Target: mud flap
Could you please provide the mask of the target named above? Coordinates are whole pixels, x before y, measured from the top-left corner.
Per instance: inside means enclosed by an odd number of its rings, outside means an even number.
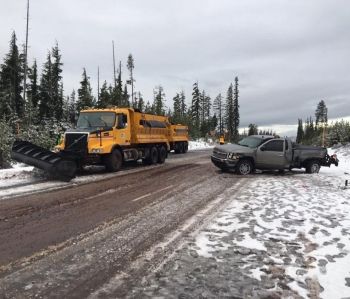
[[[70,158],[62,157],[59,153],[55,153],[26,141],[16,140],[12,147],[11,158],[17,161],[36,167],[45,171],[55,178],[63,180],[68,181],[75,177],[77,170],[77,164],[75,160]]]

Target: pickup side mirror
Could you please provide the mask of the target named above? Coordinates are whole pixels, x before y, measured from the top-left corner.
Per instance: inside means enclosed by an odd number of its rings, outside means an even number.
[[[265,146],[264,146],[260,147],[261,152],[262,151],[265,151],[266,150]]]

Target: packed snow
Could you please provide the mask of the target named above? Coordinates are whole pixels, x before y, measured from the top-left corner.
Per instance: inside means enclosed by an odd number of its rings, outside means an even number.
[[[233,251],[243,252],[243,256],[248,256],[242,269],[255,264],[250,270],[250,277],[260,280],[262,275],[266,275],[271,264],[281,268],[290,281],[287,286],[303,298],[313,297],[316,293],[316,298],[341,298],[350,297],[350,187],[345,186],[346,179],[350,181],[350,146],[329,149],[329,153],[336,153],[340,161],[340,166],[322,167],[319,174],[310,175],[299,172],[282,175],[264,173],[256,175],[241,194],[233,194],[231,204],[225,208],[209,226],[204,228],[196,237],[194,249],[197,249],[198,254],[206,258],[214,258],[219,262],[229,263],[227,259],[221,260],[217,258],[220,254],[227,256]],[[273,276],[268,278],[273,284]],[[279,285],[275,281],[275,289]]]
[[[283,281],[293,293],[305,298],[311,297],[320,298],[350,298],[350,186],[346,186],[346,181],[350,181],[350,145],[327,150],[331,154],[336,153],[340,161],[339,166],[322,167],[319,174],[308,175],[302,171],[288,172],[284,175],[269,173],[253,174],[248,184],[238,194],[232,193],[230,202],[207,227],[199,231],[191,248],[201,257],[211,262],[215,260],[218,265],[237,261],[237,256],[241,255],[238,268],[248,277],[259,282],[264,287],[278,291],[282,272]],[[14,169],[0,170],[0,197],[5,195],[1,193],[10,185],[28,184],[28,188],[35,189],[35,183],[43,179],[38,175],[33,175],[33,168],[17,164]],[[201,142],[190,142],[189,150],[204,149],[214,145]],[[57,187],[60,182],[47,182]]]

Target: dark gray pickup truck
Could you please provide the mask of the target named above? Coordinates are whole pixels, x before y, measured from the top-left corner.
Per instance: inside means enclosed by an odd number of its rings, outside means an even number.
[[[235,170],[239,174],[245,175],[251,173],[256,169],[267,170],[278,170],[282,171],[286,169],[301,168],[305,168],[307,173],[318,173],[321,166],[329,166],[332,164],[338,165],[338,160],[336,155],[328,156],[326,148],[310,146],[305,146],[293,143],[289,138],[275,138],[271,136],[252,135],[245,138],[236,144],[229,144],[216,146],[211,157],[212,162],[218,167],[224,171],[229,170]]]

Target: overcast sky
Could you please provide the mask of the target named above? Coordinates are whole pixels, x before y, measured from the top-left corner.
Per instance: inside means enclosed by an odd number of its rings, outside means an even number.
[[[127,75],[126,60],[130,52],[135,58],[135,90],[141,92],[146,100],[153,101],[153,88],[162,84],[166,95],[168,107],[172,107],[172,99],[176,93],[184,89],[189,104],[191,100],[192,85],[196,81],[214,99],[220,92],[224,97],[230,83],[234,81],[235,76],[239,76],[241,127],[255,122],[259,127],[272,127],[280,133],[292,134],[297,120],[314,114],[317,103],[323,99],[328,107],[330,118],[349,117],[350,110],[350,0],[292,0],[178,0],[174,1],[156,0],[131,0],[127,1],[113,0],[55,0],[30,0],[29,64],[36,58],[40,69],[45,61],[47,53],[57,41],[62,55],[65,94],[70,94],[73,88],[78,89],[83,67],[88,71],[94,92],[97,93],[97,67],[100,66],[100,80],[111,83],[113,74],[112,55],[112,40],[114,40],[116,60],[122,60],[124,81]],[[0,63],[8,52],[11,33],[15,29],[19,45],[25,41],[26,0],[0,0]]]

